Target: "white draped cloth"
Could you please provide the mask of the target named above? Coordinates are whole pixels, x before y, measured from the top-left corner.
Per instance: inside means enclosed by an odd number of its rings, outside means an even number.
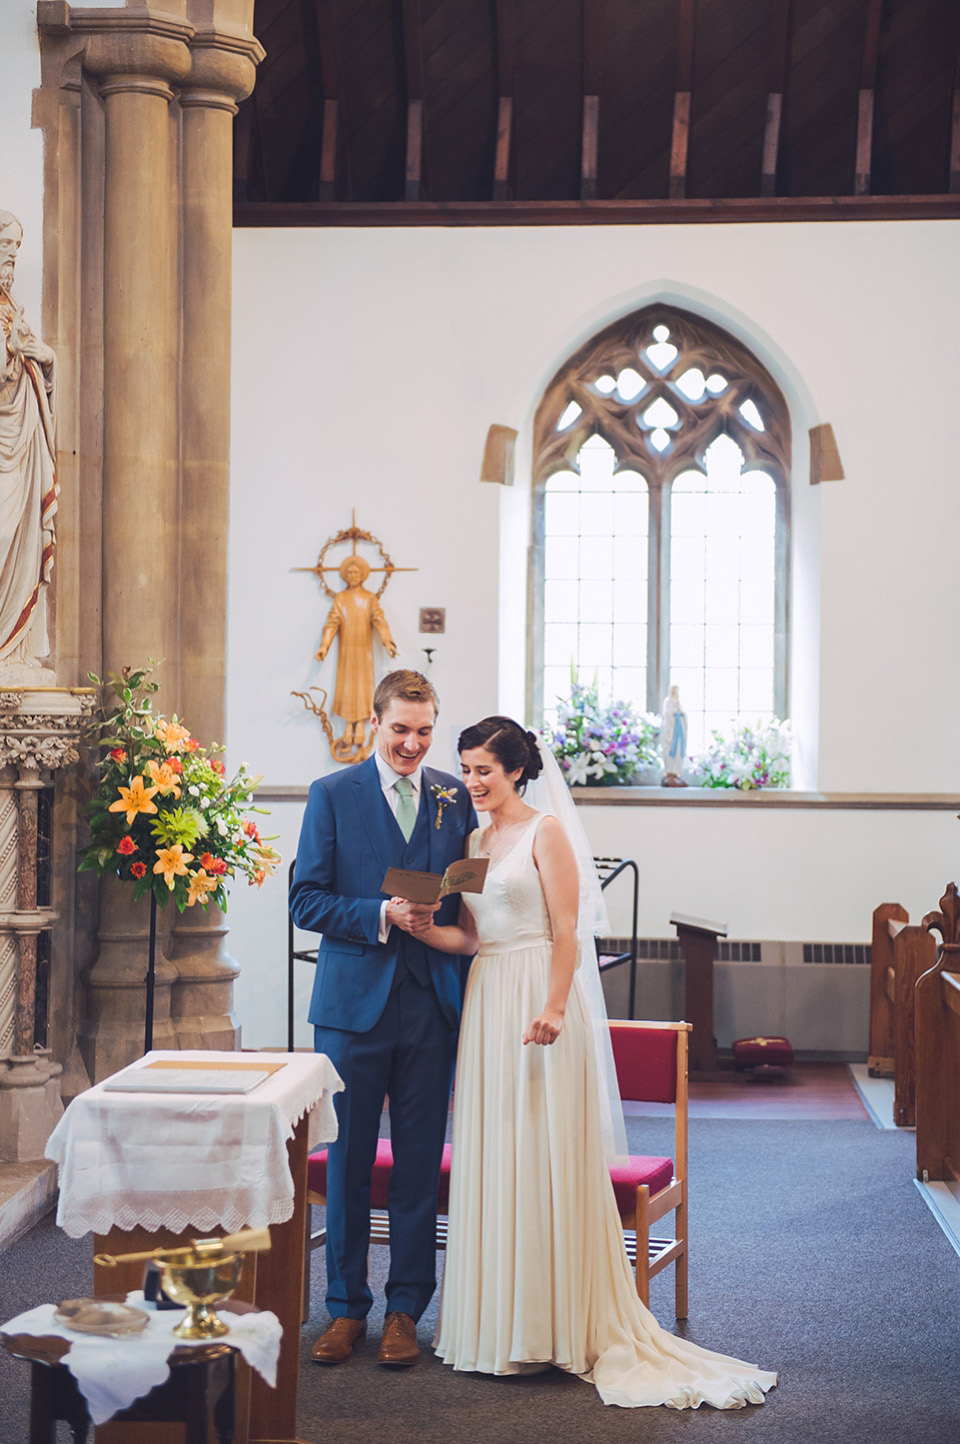
[[[6,335],[9,326],[16,327],[19,339],[29,335],[20,310],[3,297],[4,344],[0,357],[0,660],[11,655],[23,641],[39,599],[41,586],[48,580],[52,569],[54,544],[53,518],[57,508],[58,487],[55,470],[54,412],[55,362],[42,366],[8,347]]]
[[[68,1368],[86,1402],[93,1424],[100,1425],[167,1380],[170,1372],[169,1357],[175,1347],[190,1347],[190,1341],[176,1338],[172,1330],[184,1320],[185,1309],[157,1310],[153,1302],[145,1302],[142,1291],[128,1293],[127,1303],[149,1314],[149,1322],[142,1331],[115,1338],[75,1332],[55,1321],[56,1305],[44,1304],[23,1313],[3,1324],[0,1332],[7,1336],[58,1337],[72,1345],[61,1361]],[[282,1328],[276,1315],[269,1311],[232,1312],[224,1308],[218,1315],[229,1330],[219,1341],[236,1348],[271,1388],[275,1387]]]
[[[308,1139],[311,1149],[336,1138],[338,1125],[332,1099],[344,1086],[330,1060],[323,1054],[268,1054],[157,1050],[147,1054],[124,1073],[165,1059],[189,1066],[191,1062],[285,1064],[250,1093],[239,1095],[111,1092],[100,1083],[73,1099],[48,1140],[45,1155],[59,1164],[58,1223],[71,1238],[90,1231],[105,1235],[111,1228],[210,1232],[283,1223],[293,1215],[295,1189],[286,1148],[300,1119],[309,1112]]]

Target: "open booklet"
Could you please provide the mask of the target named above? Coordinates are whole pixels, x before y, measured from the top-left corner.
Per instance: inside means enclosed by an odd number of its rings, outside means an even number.
[[[450,864],[444,874],[389,868],[385,876],[381,891],[390,896],[401,897],[410,902],[430,905],[450,894],[467,892],[474,893],[482,892],[489,863],[489,858],[464,858]]]

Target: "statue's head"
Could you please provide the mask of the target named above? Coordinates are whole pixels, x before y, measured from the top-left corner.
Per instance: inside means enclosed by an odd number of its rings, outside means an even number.
[[[356,587],[362,584],[370,574],[369,564],[360,556],[353,554],[346,558],[339,568],[339,573],[348,588]]]
[[[23,228],[18,218],[11,213],[0,209],[0,289],[9,292],[13,283],[16,258],[23,237]]]

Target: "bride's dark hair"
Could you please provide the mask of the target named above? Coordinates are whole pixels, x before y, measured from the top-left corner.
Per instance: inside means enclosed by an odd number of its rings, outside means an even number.
[[[543,766],[536,734],[523,729],[517,722],[507,716],[490,716],[464,730],[458,740],[458,753],[481,747],[490,752],[508,773],[522,769],[521,776],[515,784],[516,790],[522,793],[527,783],[538,776]]]

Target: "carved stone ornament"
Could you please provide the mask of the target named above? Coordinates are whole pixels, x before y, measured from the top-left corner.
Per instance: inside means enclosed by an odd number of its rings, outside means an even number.
[[[81,726],[95,705],[95,694],[92,689],[33,691],[25,689],[0,689],[0,765],[54,771],[76,762],[79,756],[78,743]]]
[[[541,483],[558,470],[578,471],[577,456],[583,444],[596,433],[614,449],[618,468],[637,469],[654,490],[685,468],[704,470],[706,448],[721,432],[731,436],[743,452],[745,469],[764,468],[780,487],[789,475],[791,442],[789,413],[775,380],[739,341],[705,319],[659,302],[614,322],[578,350],[554,376],[536,413],[533,482]]]
[[[320,720],[336,762],[355,763],[365,760],[373,748],[373,735],[366,737],[366,726],[371,715],[374,689],[374,636],[378,636],[389,658],[395,658],[397,649],[379,602],[394,572],[417,570],[395,566],[381,543],[373,534],[357,526],[354,512],[351,526],[342,530],[324,544],[315,567],[294,569],[313,572],[332,601],[315,660],[324,662],[335,638],[338,644],[335,690],[332,711],[344,721],[343,733],[337,737],[325,709],[329,692],[318,685],[309,689],[320,694],[319,702],[304,692],[292,691]],[[360,543],[376,549],[382,565],[374,566],[357,550]],[[363,585],[372,572],[384,572],[383,580],[375,593]],[[325,572],[337,571],[345,584],[337,591],[328,586]],[[327,564],[326,557],[332,551],[349,545],[350,551]]]

